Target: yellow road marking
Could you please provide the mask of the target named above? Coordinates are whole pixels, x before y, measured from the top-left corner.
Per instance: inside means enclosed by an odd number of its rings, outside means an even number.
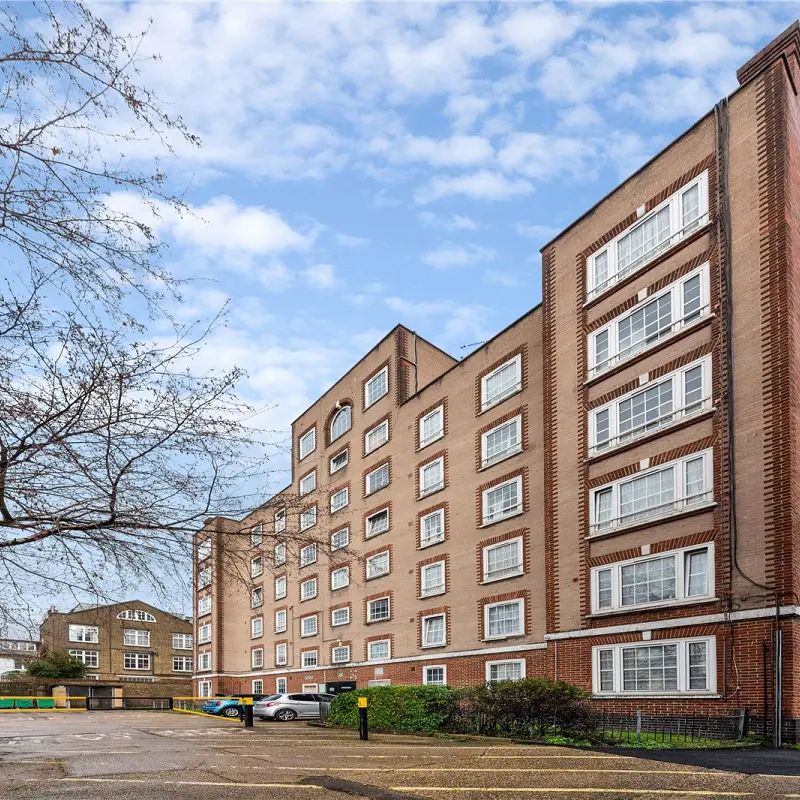
[[[484,794],[489,793],[519,793],[542,794],[548,793],[595,794],[607,795],[615,794],[685,796],[724,797],[743,797],[754,796],[751,792],[714,791],[710,790],[672,790],[650,789],[616,788],[581,788],[535,787],[517,788],[495,787],[460,787],[454,788],[422,786],[390,786],[391,791],[406,792],[472,792]]]
[[[57,779],[62,782],[70,782],[142,784],[151,784],[181,786],[206,786],[236,788],[246,787],[251,788],[270,788],[299,789],[316,791],[323,790],[321,786],[306,784],[276,783],[240,783],[228,781],[222,782],[177,780],[147,779],[117,778],[96,778],[65,777]]]
[[[419,772],[464,772],[487,773],[566,773],[595,774],[670,775],[701,775],[715,777],[728,774],[723,772],[692,770],[613,769],[535,768],[473,768],[457,766],[453,767],[368,767],[362,768],[352,767],[305,766],[301,767],[273,765],[268,769],[286,771],[360,772],[391,772],[396,773]]]

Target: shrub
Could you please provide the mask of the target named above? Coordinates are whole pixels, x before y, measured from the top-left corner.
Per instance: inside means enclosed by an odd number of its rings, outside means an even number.
[[[431,732],[442,730],[454,709],[458,693],[446,687],[432,686],[383,686],[356,690],[339,695],[332,701],[328,715],[328,724],[343,727],[358,728],[358,697],[368,698],[368,716],[370,729],[395,732]]]
[[[86,672],[86,666],[79,660],[62,651],[55,651],[31,662],[28,667],[28,672],[31,676],[51,679],[66,678],[83,678]]]
[[[460,694],[457,713],[452,716],[450,722],[452,729],[464,732],[468,731],[490,735],[536,738],[561,734],[584,733],[589,729],[588,693],[564,681],[556,681],[546,678],[530,678],[525,680],[494,683],[463,690]]]

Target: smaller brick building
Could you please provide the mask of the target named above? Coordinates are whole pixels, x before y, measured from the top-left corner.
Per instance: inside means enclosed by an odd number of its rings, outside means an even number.
[[[193,669],[193,624],[191,619],[178,616],[137,599],[106,605],[80,605],[64,613],[51,608],[40,627],[41,652],[66,651],[87,665],[87,678],[97,682],[98,689],[102,684],[124,687],[123,695],[177,696],[191,693],[191,677]]]

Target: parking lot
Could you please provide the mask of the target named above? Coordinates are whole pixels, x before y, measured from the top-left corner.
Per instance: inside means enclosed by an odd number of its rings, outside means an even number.
[[[199,716],[165,712],[115,712],[12,714],[0,716],[0,797],[21,800],[68,798],[99,800],[117,796],[148,798],[211,798],[296,800],[364,797],[376,800],[431,798],[435,800],[568,797],[731,798],[800,798],[800,777],[796,775],[750,775],[734,771],[625,754],[581,751],[567,748],[519,745],[495,740],[457,741],[407,736],[371,735],[369,742],[360,742],[353,732],[321,729],[304,723],[258,723],[247,731],[239,723]],[[800,763],[800,752],[786,755],[788,765]]]

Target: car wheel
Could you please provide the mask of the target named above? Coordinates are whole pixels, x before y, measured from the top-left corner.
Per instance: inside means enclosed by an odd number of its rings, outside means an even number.
[[[226,708],[221,712],[225,716],[231,718],[240,716],[238,707],[232,706]]]
[[[276,712],[276,718],[283,722],[294,720],[297,716],[296,712],[290,709],[286,709]]]

